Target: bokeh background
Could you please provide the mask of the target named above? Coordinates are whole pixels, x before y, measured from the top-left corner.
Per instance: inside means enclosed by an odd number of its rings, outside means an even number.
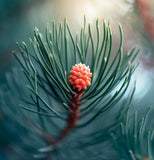
[[[132,78],[132,86],[135,80],[136,82],[136,91],[133,105],[138,109],[142,109],[145,107],[154,106],[154,1],[152,0],[93,0],[26,0],[1,0],[0,3],[0,84],[5,84],[5,76],[7,72],[11,72],[13,67],[16,67],[16,62],[13,56],[12,52],[13,50],[17,51],[16,42],[20,42],[24,41],[29,44],[29,37],[33,37],[33,30],[36,25],[43,34],[47,23],[52,23],[53,19],[54,20],[60,23],[66,16],[69,23],[73,33],[78,33],[80,28],[83,24],[83,18],[85,14],[88,23],[94,23],[97,18],[99,18],[100,24],[104,21],[102,20],[110,21],[112,27],[112,31],[114,36],[114,40],[113,51],[116,50],[116,47],[119,40],[118,23],[122,25],[124,33],[124,50],[125,54],[128,50],[131,50],[135,46],[142,49],[137,59],[140,63],[140,65],[136,71]]]
[[[116,42],[118,43],[119,34],[118,29],[118,24],[121,23],[124,31],[124,51],[126,52],[131,49],[135,46],[142,49],[138,58],[140,65],[133,77],[133,79],[137,81],[137,85],[136,98],[138,100],[137,105],[153,105],[154,103],[153,99],[154,83],[153,79],[154,77],[154,28],[154,0],[147,0],[146,2],[143,0],[118,0],[120,1],[112,0],[68,0],[12,0],[1,0],[0,3],[0,83],[5,83],[5,73],[9,71],[15,63],[13,55],[11,50],[16,50],[16,42],[21,42],[23,41],[28,42],[29,37],[32,37],[34,28],[36,25],[43,34],[47,23],[52,23],[53,20],[60,21],[66,17],[74,33],[79,32],[80,27],[83,25],[83,16],[85,15],[89,23],[94,23],[97,17],[102,24],[103,19],[109,20],[111,24],[114,37],[114,47],[116,47]]]

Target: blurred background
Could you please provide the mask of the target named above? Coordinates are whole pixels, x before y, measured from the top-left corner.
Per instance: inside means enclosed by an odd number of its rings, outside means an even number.
[[[154,79],[154,10],[154,0],[148,0],[147,1],[141,0],[89,0],[26,0],[1,0],[0,3],[0,83],[5,83],[4,77],[6,72],[10,70],[14,64],[14,60],[12,50],[16,50],[16,42],[21,42],[23,41],[28,42],[29,38],[33,36],[33,30],[36,25],[43,34],[47,23],[52,23],[53,19],[58,22],[62,20],[66,17],[74,33],[79,32],[80,27],[83,25],[83,16],[85,15],[89,23],[94,23],[97,17],[99,19],[101,24],[104,19],[108,21],[109,20],[111,24],[114,37],[114,43],[113,50],[116,49],[116,43],[118,43],[119,37],[118,24],[121,23],[124,31],[124,50],[125,54],[128,50],[131,50],[135,46],[141,49],[138,59],[140,62],[140,66],[137,70],[132,79],[137,81],[137,85],[136,98],[140,101],[137,104],[141,103],[149,106],[154,104],[152,96],[153,96],[154,86],[153,77]]]
[[[135,80],[136,82],[136,87],[135,100],[133,105],[137,108],[141,108],[145,107],[154,106],[154,101],[153,97],[154,93],[154,1],[152,0],[93,0],[25,0],[1,0],[0,3],[0,84],[5,84],[5,74],[11,71],[16,65],[12,52],[13,50],[17,51],[16,45],[16,41],[20,42],[24,41],[29,44],[29,37],[33,37],[33,30],[36,25],[43,34],[47,23],[52,23],[53,20],[59,22],[65,18],[66,16],[71,28],[74,33],[78,33],[80,30],[80,28],[83,24],[83,18],[85,14],[88,23],[94,23],[97,18],[99,18],[101,24],[103,20],[110,21],[112,27],[112,31],[114,40],[113,51],[116,50],[117,43],[119,43],[119,33],[118,26],[119,22],[122,25],[124,33],[124,54],[135,46],[142,49],[137,59],[140,63],[140,65],[136,71],[132,78],[132,85]]]

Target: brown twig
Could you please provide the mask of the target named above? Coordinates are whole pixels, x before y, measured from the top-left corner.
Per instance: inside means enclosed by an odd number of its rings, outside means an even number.
[[[67,125],[66,127],[61,133],[56,142],[57,143],[63,140],[76,126],[79,116],[80,111],[79,110],[80,101],[82,96],[84,92],[84,90],[80,90],[82,91],[76,91],[74,95],[72,97],[70,109],[72,110],[72,112],[69,117],[67,121]]]
[[[72,97],[70,108],[72,111],[69,116],[67,122],[66,126],[62,132],[60,134],[58,138],[53,138],[50,134],[50,136],[47,134],[45,135],[47,142],[51,145],[55,146],[68,136],[74,128],[75,128],[78,121],[80,110],[79,112],[79,107],[82,96],[84,92],[84,90],[78,91],[77,89],[74,93],[74,95]],[[51,160],[50,155],[50,153],[53,151],[49,151],[47,154],[46,160]]]

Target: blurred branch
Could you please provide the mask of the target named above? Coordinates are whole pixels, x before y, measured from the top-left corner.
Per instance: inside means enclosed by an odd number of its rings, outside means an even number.
[[[145,30],[147,34],[148,34],[152,41],[154,41],[154,19],[150,12],[150,3],[149,1],[141,0],[136,0],[136,6],[138,10],[140,18],[144,24]]]

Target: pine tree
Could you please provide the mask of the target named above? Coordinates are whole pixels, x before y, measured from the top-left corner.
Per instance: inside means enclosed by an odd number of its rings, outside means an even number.
[[[96,37],[94,37],[90,24],[86,25],[86,18],[84,18],[84,23],[79,35],[73,36],[66,18],[63,23],[58,24],[53,21],[52,26],[47,25],[45,35],[42,35],[36,27],[34,30],[34,38],[30,40],[30,45],[23,42],[21,44],[17,43],[20,54],[14,53],[15,57],[19,63],[19,67],[6,76],[7,81],[7,85],[1,87],[2,92],[0,98],[1,119],[6,123],[0,133],[2,139],[8,140],[8,145],[4,147],[8,153],[12,156],[7,159],[33,159],[74,160],[88,159],[103,160],[119,159],[130,160],[153,160],[154,156],[152,151],[153,141],[153,131],[149,131],[146,122],[148,118],[149,109],[144,117],[139,122],[137,112],[134,113],[134,118],[132,118],[131,104],[135,90],[135,85],[125,101],[123,97],[128,89],[132,75],[138,65],[134,61],[140,50],[135,48],[126,54],[123,54],[122,42],[123,42],[122,28],[119,25],[120,37],[120,43],[117,51],[112,51],[112,36],[110,24],[103,21],[103,33],[99,26],[99,21],[96,19]],[[4,136],[7,131],[11,136]],[[113,53],[114,59],[110,58]]]

